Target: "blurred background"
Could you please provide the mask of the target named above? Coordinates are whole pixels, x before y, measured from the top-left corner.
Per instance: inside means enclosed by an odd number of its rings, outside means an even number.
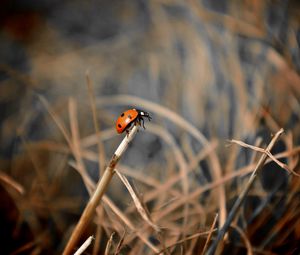
[[[285,153],[281,160],[297,172],[300,135],[300,5],[298,1],[259,1],[255,0],[237,1],[197,0],[181,1],[166,0],[158,1],[45,1],[5,1],[0,4],[0,160],[1,254],[60,254],[89,197],[82,175],[76,171],[76,158],[66,137],[58,126],[55,117],[59,119],[71,137],[79,136],[82,148],[82,157],[88,176],[96,183],[101,171],[122,139],[114,130],[115,120],[122,111],[136,106],[150,113],[153,118],[152,123],[146,123],[146,130],[140,131],[121,162],[120,169],[134,185],[157,224],[170,229],[163,238],[174,243],[183,237],[209,228],[216,211],[221,211],[219,223],[226,218],[226,213],[242,187],[245,173],[238,174],[224,185],[208,188],[188,201],[189,217],[179,216],[185,202],[169,212],[165,218],[157,216],[158,211],[164,213],[167,204],[184,198],[209,184],[235,174],[237,170],[254,162],[256,155],[253,151],[235,146],[228,146],[228,139],[237,139],[264,147],[281,127],[285,129],[284,137],[276,145],[273,153]],[[253,192],[247,199],[242,215],[236,223],[244,232],[256,254],[295,254],[299,252],[300,222],[299,179],[270,162],[263,170]],[[103,254],[107,240],[113,231],[117,233],[114,239],[115,247],[124,233],[123,254],[147,254],[148,250],[130,228],[116,216],[108,216],[111,208],[104,204],[104,218],[91,225],[82,237],[95,234],[100,248],[91,248],[86,254]],[[132,200],[126,189],[115,177],[107,195],[129,218],[135,221],[136,227],[145,225],[133,211]],[[233,254],[245,254],[247,248],[240,235],[233,233],[223,252]],[[93,85],[100,135],[95,135],[88,84]],[[194,254],[203,248],[205,238],[185,243],[185,254]],[[158,246],[163,242],[149,230],[149,241]],[[199,154],[208,149],[214,151],[214,161],[209,160],[207,154],[199,158]],[[162,199],[158,196],[163,187],[168,187],[172,190]],[[179,181],[170,186],[164,186],[170,179],[178,177]],[[181,169],[188,169],[187,177],[180,177]],[[176,246],[169,251],[175,255],[181,249]],[[178,163],[176,153],[180,154],[184,163]],[[140,173],[147,177],[138,179]]]

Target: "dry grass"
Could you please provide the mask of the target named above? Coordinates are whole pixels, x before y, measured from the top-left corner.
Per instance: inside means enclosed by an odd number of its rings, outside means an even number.
[[[120,165],[117,172],[122,181],[119,186],[124,184],[129,192],[123,192],[123,197],[131,197],[135,203],[129,203],[126,208],[121,208],[107,196],[104,196],[102,201],[103,207],[98,207],[95,222],[101,229],[101,237],[98,236],[97,241],[102,244],[110,236],[104,254],[121,253],[125,250],[130,253],[176,253],[181,251],[192,254],[197,251],[202,252],[213,236],[217,229],[212,230],[216,223],[216,218],[212,223],[212,215],[217,211],[227,213],[226,208],[222,207],[223,199],[219,190],[230,190],[226,198],[232,200],[243,186],[238,186],[236,190],[232,190],[231,185],[236,178],[248,180],[247,175],[253,171],[256,163],[254,158],[250,164],[232,170],[218,178],[218,174],[212,174],[212,181],[200,186],[194,175],[200,170],[198,166],[201,161],[211,162],[211,154],[214,160],[217,156],[218,143],[209,143],[195,127],[175,113],[159,105],[143,100],[126,96],[106,98],[99,99],[102,105],[108,104],[120,104],[133,101],[142,109],[152,109],[152,116],[160,114],[162,118],[168,119],[204,146],[198,151],[187,150],[182,146],[178,146],[171,133],[161,126],[155,123],[147,123],[147,129],[139,131],[138,136],[149,134],[159,137],[165,144],[165,159],[167,163],[164,168],[142,166],[145,170],[141,172],[126,166]],[[98,135],[92,134],[87,137],[81,138],[79,134],[76,106],[76,102],[73,98],[69,100],[70,131],[44,99],[42,99],[53,119],[63,134],[68,145],[47,142],[27,143],[26,149],[30,155],[35,155],[36,150],[44,150],[62,154],[73,154],[75,161],[71,160],[69,164],[78,171],[87,190],[92,194],[95,187],[95,183],[88,172],[85,164],[86,160],[98,162],[97,154],[90,149],[98,143],[97,138],[110,140],[110,132],[100,131]],[[290,171],[291,184],[297,182],[297,161],[294,160],[300,149],[288,144],[285,151],[272,155],[270,149],[264,150],[237,140],[231,140],[237,145],[253,151],[253,155],[260,152],[264,155],[267,163],[274,162],[284,169]],[[229,224],[238,232],[242,239],[236,245],[241,249],[244,245],[250,255],[254,250],[258,252],[260,248],[251,246],[251,237],[256,235],[251,231],[251,224],[245,229],[230,222],[236,219],[232,217]],[[14,190],[21,194],[14,194],[16,202],[20,196],[24,196],[22,186],[10,177],[3,175],[1,180],[5,182],[10,193]],[[297,217],[297,213],[291,214],[287,212],[274,226],[274,233],[280,233],[287,224]],[[46,206],[48,210],[67,210],[65,199],[61,201],[59,207],[59,198]],[[86,233],[85,228],[79,231],[78,239],[82,239],[88,233],[96,235],[95,230],[90,230]],[[264,219],[260,224],[254,223],[256,229],[269,220],[267,216],[272,211],[262,212]],[[48,193],[55,188],[56,184],[52,182],[43,192]],[[282,158],[292,159],[287,165],[280,162]],[[262,190],[258,196],[263,199],[269,196]],[[278,199],[265,205],[266,207],[275,206]],[[297,184],[290,186],[293,190],[291,194],[296,194]],[[41,175],[41,179],[47,178],[40,172],[40,169],[36,169],[36,173]],[[38,246],[42,244],[38,242],[27,247],[31,250],[33,246]],[[287,202],[288,207],[295,203],[291,198]],[[226,240],[224,246],[229,245],[232,241]],[[249,194],[245,194],[244,199],[251,195],[251,189]],[[243,149],[234,148],[235,153]],[[132,146],[142,146],[134,142]],[[37,168],[39,164],[37,160],[34,166]],[[227,150],[232,150],[233,145]],[[117,204],[119,199],[115,197]],[[284,171],[278,169],[273,171]],[[290,141],[287,136],[286,141]],[[151,240],[156,240],[154,244]]]

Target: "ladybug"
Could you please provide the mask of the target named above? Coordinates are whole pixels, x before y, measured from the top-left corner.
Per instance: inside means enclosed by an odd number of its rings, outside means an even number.
[[[149,113],[141,110],[135,109],[129,109],[121,114],[118,118],[116,122],[116,129],[119,134],[123,133],[125,131],[128,133],[129,128],[134,124],[134,125],[138,124],[142,126],[145,130],[144,121],[144,117],[148,118],[149,121],[151,121],[151,117],[150,117]]]

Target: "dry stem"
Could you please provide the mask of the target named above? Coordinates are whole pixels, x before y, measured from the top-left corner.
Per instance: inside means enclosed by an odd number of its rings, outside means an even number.
[[[114,169],[116,165],[127,148],[129,143],[131,142],[135,135],[139,127],[135,126],[130,130],[129,135],[126,135],[114,154],[109,164],[105,170],[103,175],[97,186],[95,191],[85,208],[78,223],[73,232],[67,244],[63,253],[64,255],[71,254],[82,233],[90,221],[94,214],[95,210],[98,205],[110,182],[114,174]]]
[[[245,188],[240,195],[233,206],[231,210],[225,223],[218,233],[216,240],[214,242],[209,249],[206,254],[211,255],[215,254],[216,251],[219,245],[219,243],[223,238],[229,227],[236,215],[241,205],[249,191],[257,175],[257,173],[264,165],[267,159],[268,155],[269,154],[262,154],[262,155],[259,160]],[[284,131],[283,129],[280,129],[275,135],[267,147],[265,151],[271,151],[275,143],[279,137]]]
[[[88,247],[92,242],[94,238],[95,237],[91,236],[90,237],[86,239],[86,240],[76,252],[76,253],[73,254],[75,255],[79,255],[83,253]]]

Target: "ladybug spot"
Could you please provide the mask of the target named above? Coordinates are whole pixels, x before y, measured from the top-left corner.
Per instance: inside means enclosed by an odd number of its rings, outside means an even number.
[[[132,116],[130,115],[127,116],[129,117],[127,118],[132,119]]]
[[[118,126],[120,129],[122,127],[119,123]]]
[[[124,113],[122,113],[121,116],[122,118],[124,115]]]

